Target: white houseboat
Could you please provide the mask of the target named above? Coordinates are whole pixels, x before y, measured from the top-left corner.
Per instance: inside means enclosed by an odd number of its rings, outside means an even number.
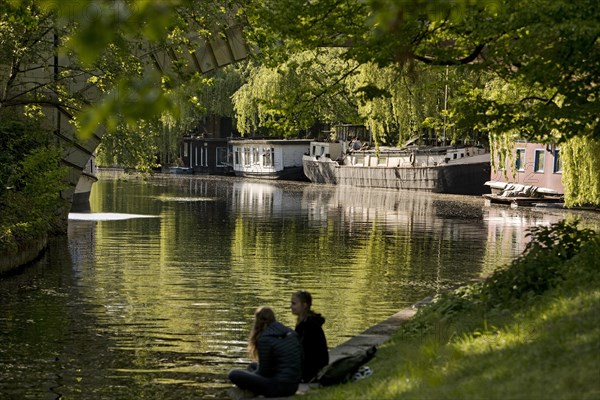
[[[305,179],[303,172],[302,158],[309,150],[310,140],[296,139],[230,139],[229,142],[233,156],[233,169],[236,176],[248,177],[266,179],[281,179],[296,180]]]
[[[490,153],[483,148],[475,146],[419,146],[413,145],[400,148],[388,147],[353,149],[345,140],[335,142],[311,142],[309,154],[303,157],[304,173],[311,182],[363,187],[400,189],[426,191],[440,193],[478,195],[489,193],[489,188],[483,184],[490,178]]]

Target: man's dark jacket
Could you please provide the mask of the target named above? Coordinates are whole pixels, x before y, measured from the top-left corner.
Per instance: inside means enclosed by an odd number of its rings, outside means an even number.
[[[328,364],[329,360],[329,354],[325,335],[322,326],[326,320],[320,314],[313,313],[308,315],[306,319],[302,321],[296,326],[295,330],[299,337],[302,348],[302,382],[309,382],[317,373],[320,369]]]

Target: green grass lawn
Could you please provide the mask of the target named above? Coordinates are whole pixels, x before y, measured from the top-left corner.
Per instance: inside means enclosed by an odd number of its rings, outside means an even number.
[[[310,391],[305,397],[323,399],[589,399],[600,399],[600,241],[597,234],[587,236],[581,241],[568,230],[551,239],[555,243],[545,243],[549,231],[541,232],[536,243],[518,260],[486,281],[443,296],[436,302],[420,311],[415,318],[407,323],[386,343],[380,347],[374,359],[368,364],[374,371],[372,376],[361,381]]]

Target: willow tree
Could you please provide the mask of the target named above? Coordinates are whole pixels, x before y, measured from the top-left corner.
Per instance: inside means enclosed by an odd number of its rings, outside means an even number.
[[[362,65],[345,57],[347,48],[319,48],[314,51],[307,51],[292,55],[283,63],[273,67],[261,64],[251,68],[246,82],[233,96],[238,130],[245,135],[257,132],[264,132],[286,136],[295,135],[319,123],[327,124],[346,123],[364,124],[370,128],[377,143],[399,144],[414,136],[419,136],[427,118],[432,126],[434,122],[442,120],[445,87],[448,83],[443,70],[426,67],[403,68],[398,66],[380,67],[373,63]]]
[[[449,99],[461,85],[471,84],[473,74],[463,70],[450,71],[441,67],[417,65],[393,65],[381,67],[374,63],[360,64],[346,57],[347,48],[320,48],[315,51],[307,51],[293,55],[279,66],[271,67],[263,64],[252,69],[247,81],[233,97],[236,113],[238,130],[244,134],[268,130],[274,134],[293,135],[318,123],[333,124],[341,122],[363,124],[370,129],[377,144],[399,145],[414,137],[421,139],[424,128],[429,128],[441,138],[446,135],[448,143],[472,137],[472,128],[457,128],[448,107]]]
[[[346,83],[346,78],[356,73],[357,64],[343,59],[340,55],[344,50],[319,48],[313,51],[299,53],[292,56],[285,62],[275,67],[264,65],[257,65],[250,73],[247,81],[233,96],[233,100],[239,133],[248,134],[267,130],[276,135],[292,136],[312,127],[317,123],[358,122],[357,104],[356,99]]]
[[[576,137],[565,142],[561,147],[561,157],[563,157],[563,182],[565,189],[565,204],[569,206],[586,205],[590,204],[595,205],[599,205],[600,193],[600,141],[587,137]]]
[[[476,142],[482,139],[474,131],[473,126],[458,126],[451,106],[454,102],[454,94],[465,86],[473,87],[476,83],[476,75],[464,70],[448,70],[442,67],[419,65],[403,65],[395,64],[381,67],[373,63],[367,63],[359,68],[360,73],[349,81],[360,100],[359,113],[364,122],[372,131],[377,143],[392,145],[402,145],[410,139],[423,139],[427,131],[430,139],[442,143],[455,143],[459,141]]]

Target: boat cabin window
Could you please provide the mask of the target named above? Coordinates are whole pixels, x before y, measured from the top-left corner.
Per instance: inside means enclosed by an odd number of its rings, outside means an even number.
[[[272,167],[274,166],[274,149],[272,148],[264,148],[263,151],[263,166]]]
[[[217,147],[216,150],[216,165],[219,166],[225,166],[225,165],[227,161],[227,148],[225,147]],[[238,156],[238,153],[236,153],[236,156]]]
[[[209,166],[208,165],[208,149],[206,141],[204,144],[204,147],[201,148],[201,165],[205,167]]]
[[[326,148],[325,146],[317,145],[313,145],[312,148],[312,155],[318,157],[322,157],[326,152]]]
[[[365,164],[365,156],[363,155],[357,155],[351,158],[352,164],[353,165],[359,165],[368,166],[368,164]]]
[[[534,172],[541,173],[545,172],[544,171],[544,167],[545,149],[536,149],[535,151],[534,164]]]
[[[244,148],[243,160],[243,164],[246,165],[250,165],[251,163],[251,149],[247,147]]]
[[[525,171],[525,149],[523,148],[517,148],[516,151],[515,164],[515,168],[519,171]]]
[[[553,172],[556,173],[562,173],[562,159],[560,153],[560,149],[555,149],[554,154],[554,165]]]

